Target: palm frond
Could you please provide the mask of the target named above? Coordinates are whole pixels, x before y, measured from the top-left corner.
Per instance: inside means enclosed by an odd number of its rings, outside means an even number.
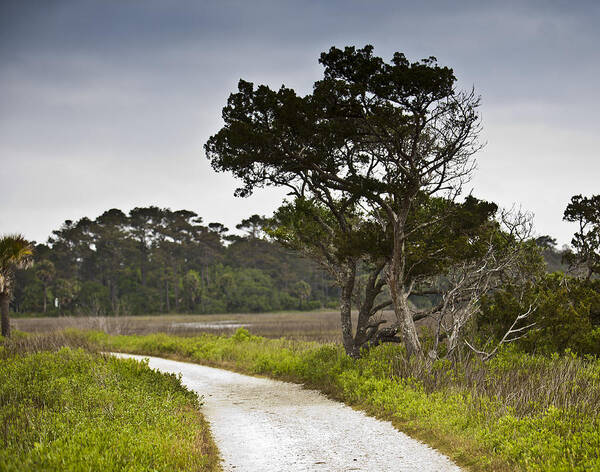
[[[25,239],[22,234],[11,234],[0,237],[0,293],[10,291],[15,270],[27,268],[33,264],[33,247],[30,242]]]

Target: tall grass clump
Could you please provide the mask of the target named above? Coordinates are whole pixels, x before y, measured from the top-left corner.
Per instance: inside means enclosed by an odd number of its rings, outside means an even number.
[[[31,334],[18,331],[13,332],[12,338],[4,338],[0,337],[0,358],[9,358],[18,355],[25,355],[39,352],[50,351],[57,351],[64,347],[79,348],[92,352],[97,351],[98,346],[90,340],[88,336],[81,331],[73,330],[67,330],[63,331],[56,331],[44,334]]]
[[[151,370],[147,364],[86,351],[81,347],[67,347],[63,345],[91,345],[84,337],[71,334],[66,335],[38,336],[18,336],[0,344],[0,471],[70,471],[91,470],[114,471],[207,471],[220,470],[218,454],[207,425],[200,413],[198,396],[181,385],[178,377]]]
[[[400,429],[439,448],[459,463],[474,470],[583,471],[600,470],[600,361],[570,354],[548,357],[529,355],[506,349],[487,364],[473,357],[456,364],[441,359],[432,363],[407,357],[401,346],[385,345],[373,349],[357,360],[347,357],[340,346],[285,340],[271,340],[251,335],[243,328],[231,337],[207,335],[187,338],[157,334],[146,336],[110,336],[100,333],[87,334],[88,339],[105,349],[175,358],[303,383],[392,422]]]

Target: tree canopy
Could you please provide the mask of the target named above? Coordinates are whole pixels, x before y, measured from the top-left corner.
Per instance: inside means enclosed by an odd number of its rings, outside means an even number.
[[[0,300],[1,322],[1,332],[2,336],[10,336],[9,307],[9,303],[14,293],[15,273],[18,269],[26,268],[32,264],[33,249],[31,244],[20,234],[6,235],[0,238]]]

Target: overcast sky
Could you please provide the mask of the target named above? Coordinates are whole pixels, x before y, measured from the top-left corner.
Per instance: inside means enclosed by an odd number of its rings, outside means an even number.
[[[474,87],[481,96],[485,147],[478,157],[478,168],[470,186],[475,195],[509,207],[514,203],[534,213],[537,234],[553,234],[561,244],[569,242],[575,227],[561,221],[563,211],[572,194],[600,194],[600,27],[600,1],[405,2],[401,1],[304,1],[30,0],[0,0],[0,233],[19,232],[41,242],[66,219],[94,218],[107,209],[153,205],[196,211],[206,222],[219,221],[231,227],[252,213],[271,214],[285,195],[277,190],[264,190],[245,200],[233,197],[236,182],[226,174],[215,174],[204,155],[202,146],[221,126],[221,109],[240,78],[277,87],[283,84],[305,94],[321,76],[318,54],[334,46],[374,44],[376,54],[388,59],[397,50],[414,60],[432,55],[455,70],[460,88]]]

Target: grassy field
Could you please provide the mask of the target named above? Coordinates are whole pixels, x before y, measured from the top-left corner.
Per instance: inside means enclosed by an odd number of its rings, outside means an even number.
[[[284,313],[223,315],[185,315],[153,316],[112,319],[92,318],[55,318],[15,320],[20,328],[47,332],[66,327],[102,329],[112,335],[98,331],[72,332],[73,339],[91,343],[101,349],[161,356],[227,368],[255,375],[264,375],[305,384],[377,416],[391,420],[399,429],[441,450],[461,465],[475,471],[579,471],[600,470],[600,360],[566,355],[549,358],[527,355],[508,350],[487,364],[472,358],[456,366],[439,360],[432,366],[406,359],[401,347],[388,345],[377,348],[358,362],[347,357],[339,345],[339,320],[336,312]],[[252,333],[238,328],[246,325]]]
[[[474,359],[456,366],[440,361],[428,368],[421,363],[407,360],[400,346],[385,345],[373,350],[363,359],[354,360],[346,356],[340,346],[293,340],[274,340],[253,336],[242,329],[231,337],[204,335],[197,337],[181,337],[159,334],[140,336],[111,336],[101,333],[87,333],[88,338],[105,349],[175,358],[303,383],[377,416],[391,420],[398,428],[441,450],[461,465],[475,471],[585,471],[600,470],[600,361],[567,356],[548,358],[530,356],[506,351],[486,365]]]
[[[160,332],[181,336],[193,336],[204,333],[231,335],[240,327],[245,327],[258,335],[269,338],[285,337],[290,339],[325,342],[341,342],[340,318],[339,311],[312,311],[310,312],[280,312],[255,314],[182,315],[123,316],[119,317],[38,317],[16,318],[12,320],[13,327],[21,331],[42,333],[71,328],[87,330],[99,330],[112,334],[138,334],[142,335]],[[392,319],[392,313],[386,313],[388,319]]]
[[[136,361],[114,358],[89,351],[90,345],[81,337],[52,335],[20,337],[7,341],[0,341],[0,471],[80,471],[87,470],[120,471],[221,471],[218,452],[211,437],[209,427],[201,415],[198,396],[183,387],[176,376],[159,373]]]

